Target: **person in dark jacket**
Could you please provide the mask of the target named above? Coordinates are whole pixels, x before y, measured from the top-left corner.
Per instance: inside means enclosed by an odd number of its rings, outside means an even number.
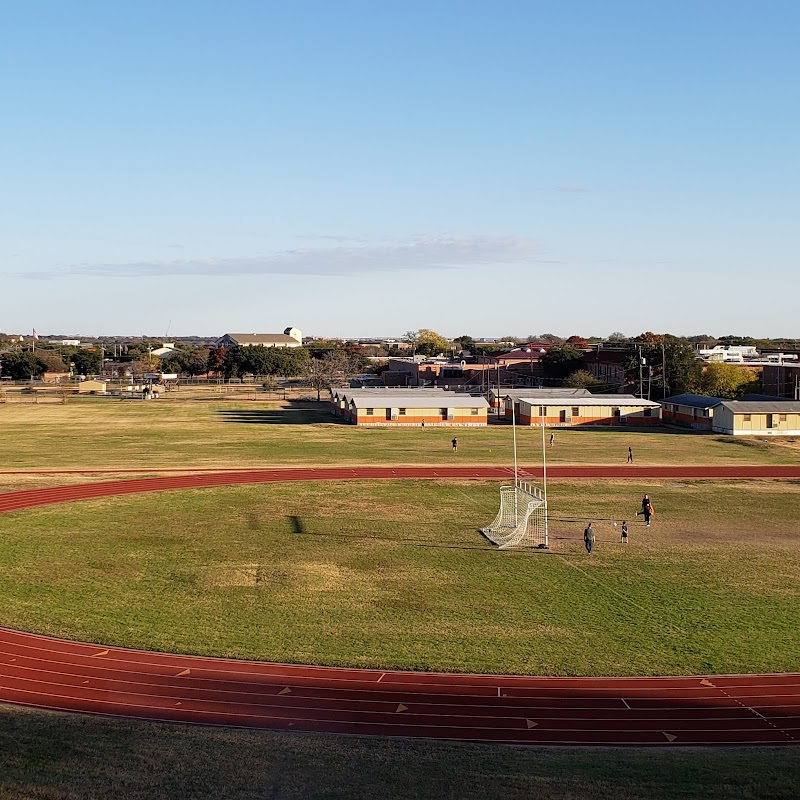
[[[591,521],[587,527],[584,531],[584,541],[587,553],[591,555],[595,541],[595,534]]]
[[[642,511],[637,512],[637,516],[644,515],[645,525],[649,528],[651,516],[654,514],[651,501],[648,494],[645,494],[642,500]]]

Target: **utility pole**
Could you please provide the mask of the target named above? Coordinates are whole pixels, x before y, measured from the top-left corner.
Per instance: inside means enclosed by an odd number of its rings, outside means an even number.
[[[662,340],[661,348],[662,350],[662,382],[664,394],[664,398],[668,396],[668,387],[666,367],[665,344]]]
[[[642,398],[643,396],[643,366],[645,361],[642,357],[641,345],[638,348],[639,372],[639,397]]]

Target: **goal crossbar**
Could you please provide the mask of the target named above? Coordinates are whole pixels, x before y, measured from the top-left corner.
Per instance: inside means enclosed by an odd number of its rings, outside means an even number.
[[[500,508],[494,522],[480,530],[489,540],[498,545],[500,549],[523,546],[534,547],[548,547],[546,500],[542,491],[528,482],[517,480],[514,485],[500,487]]]

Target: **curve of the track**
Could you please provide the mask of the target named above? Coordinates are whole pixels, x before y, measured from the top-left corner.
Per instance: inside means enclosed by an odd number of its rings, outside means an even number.
[[[800,674],[634,678],[559,678],[442,674],[324,668],[162,654],[67,641],[0,628],[0,702],[43,708],[177,722],[365,735],[404,736],[533,745],[771,745],[800,744]],[[441,468],[285,469],[213,473],[106,482],[0,494],[0,512],[48,504],[146,491],[292,480],[403,478],[478,478],[509,477],[508,468]],[[562,467],[550,473],[563,478],[763,478],[800,477],[800,468],[768,467],[705,468],[675,467],[623,469]]]

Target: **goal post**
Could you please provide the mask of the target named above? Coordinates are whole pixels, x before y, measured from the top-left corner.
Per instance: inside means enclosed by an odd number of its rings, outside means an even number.
[[[513,547],[535,547],[544,549],[548,547],[547,505],[543,491],[527,482],[516,480],[513,486],[500,486],[500,508],[496,517],[490,525],[481,529],[482,534],[502,549]]]

